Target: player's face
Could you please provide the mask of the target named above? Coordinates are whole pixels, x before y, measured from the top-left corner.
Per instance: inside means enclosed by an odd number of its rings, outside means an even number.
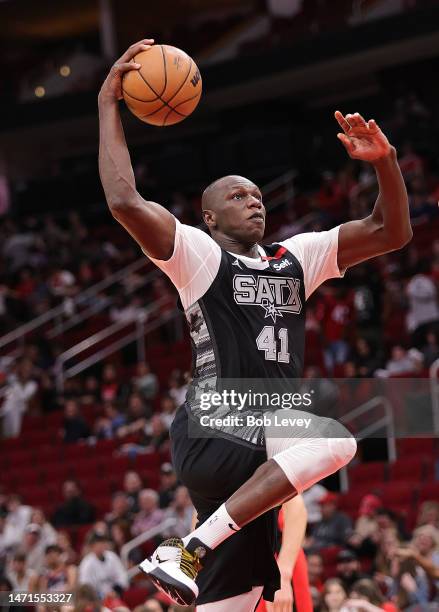
[[[265,229],[265,219],[266,213],[265,208],[262,202],[262,195],[260,189],[253,183],[247,179],[235,177],[221,186],[218,201],[217,213],[216,217],[217,229],[226,235],[230,236],[240,242],[247,244],[253,244],[259,242],[263,237]]]

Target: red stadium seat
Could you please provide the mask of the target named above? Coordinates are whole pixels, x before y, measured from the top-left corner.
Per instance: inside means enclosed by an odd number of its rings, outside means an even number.
[[[152,590],[146,587],[142,587],[132,586],[124,592],[123,596],[123,600],[128,608],[132,609],[143,604],[148,597],[150,597]]]
[[[407,480],[408,476],[411,480],[416,480],[420,482],[425,478],[426,472],[426,461],[424,456],[411,456],[399,459],[395,462],[389,465],[389,481]]]
[[[384,481],[386,472],[386,464],[383,462],[368,462],[359,464],[349,469],[349,480],[351,487],[368,483],[372,484],[381,483]]]
[[[419,501],[421,502],[430,500],[435,501],[439,501],[439,482],[430,482],[423,485],[422,486],[419,492]]]
[[[403,505],[406,507],[410,507],[414,502],[418,486],[419,486],[417,481],[411,482],[400,482],[396,481],[383,484],[381,488],[381,498],[385,507],[393,507],[397,505]]]

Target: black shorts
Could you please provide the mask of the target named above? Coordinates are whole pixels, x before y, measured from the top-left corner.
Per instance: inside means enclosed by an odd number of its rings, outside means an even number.
[[[188,489],[193,503],[198,514],[198,522],[202,523],[240,487],[244,482],[250,478],[258,467],[267,460],[265,449],[248,447],[220,437],[188,437],[188,410],[184,404],[178,410],[170,431],[173,464],[179,479]],[[277,513],[273,510],[253,521],[218,546],[206,562],[197,579],[197,584],[200,591],[197,603],[204,604],[232,597],[249,591],[255,586],[264,586],[263,598],[272,601],[275,591],[280,588],[280,577],[274,554],[277,548]]]

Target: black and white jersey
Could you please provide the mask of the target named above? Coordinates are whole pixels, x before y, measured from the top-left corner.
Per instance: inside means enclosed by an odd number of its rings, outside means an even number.
[[[194,384],[200,389],[214,389],[218,379],[289,379],[301,377],[303,367],[305,328],[305,305],[308,298],[325,279],[341,276],[337,263],[338,227],[329,231],[300,234],[281,242],[258,247],[260,258],[250,258],[225,251],[207,234],[196,228],[177,223],[174,250],[170,260],[151,260],[167,274],[178,290],[190,331],[193,348],[193,370]],[[251,431],[235,430],[226,432],[250,443],[262,443],[261,431],[256,428]],[[194,397],[188,396],[191,412],[197,418],[201,412]],[[218,416],[223,414],[219,407]]]

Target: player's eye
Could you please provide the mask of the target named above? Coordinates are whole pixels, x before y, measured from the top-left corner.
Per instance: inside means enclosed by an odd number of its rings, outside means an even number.
[[[239,193],[235,193],[234,195],[233,193],[232,199],[237,200],[241,200],[243,198],[243,194]]]

